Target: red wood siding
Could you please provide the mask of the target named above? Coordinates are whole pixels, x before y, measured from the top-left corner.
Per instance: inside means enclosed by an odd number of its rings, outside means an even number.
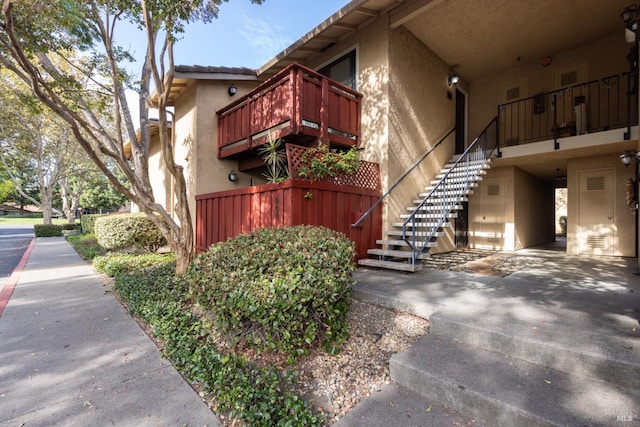
[[[281,184],[270,184],[196,196],[196,246],[199,251],[204,251],[213,243],[224,241],[239,234],[262,228],[298,225],[321,225],[343,233],[356,243],[357,258],[364,258],[368,249],[376,246],[376,239],[380,239],[382,234],[382,206],[378,207],[364,222],[360,227],[355,228],[350,225],[380,197],[380,191],[315,182],[294,180]],[[306,198],[307,193],[312,196]]]
[[[268,134],[275,138],[301,133],[309,136],[320,137],[326,142],[347,146],[358,146],[360,139],[361,113],[360,108],[361,94],[295,62],[241,98],[217,112],[218,120],[218,157],[225,158],[239,154],[265,142]]]

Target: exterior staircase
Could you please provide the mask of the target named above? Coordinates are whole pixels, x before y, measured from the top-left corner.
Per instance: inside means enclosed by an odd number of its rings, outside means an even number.
[[[468,201],[468,197],[478,185],[489,166],[490,159],[484,159],[461,161],[462,156],[454,156],[451,160],[430,183],[423,193],[418,194],[418,198],[413,201],[413,205],[406,208],[408,213],[400,214],[400,222],[392,223],[393,229],[384,231],[385,238],[376,242],[383,248],[376,248],[368,250],[368,254],[377,257],[359,260],[359,265],[411,272],[419,271],[422,266],[421,261],[429,257],[429,249],[437,246],[437,239],[445,234],[443,229],[452,227],[450,220],[458,217],[457,211],[463,208],[462,202]],[[420,250],[413,250],[419,246]]]
[[[492,157],[497,149],[497,118],[494,118],[463,154],[454,156],[418,197],[407,209],[407,213],[401,214],[398,222],[392,224],[393,229],[384,231],[385,238],[375,242],[381,247],[368,250],[369,258],[359,260],[359,265],[364,266],[411,272],[419,271],[422,267],[422,261],[428,258],[430,249],[437,246],[437,239],[445,234],[444,229],[451,227],[450,219],[455,219],[459,210],[463,209],[462,203],[468,201],[468,197],[486,172]]]

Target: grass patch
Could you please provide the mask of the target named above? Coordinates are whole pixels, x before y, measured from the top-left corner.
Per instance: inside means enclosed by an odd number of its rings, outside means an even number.
[[[0,216],[0,225],[30,225],[43,224],[43,219],[41,218],[18,217],[6,216]],[[54,218],[51,223],[61,225],[66,224],[69,222],[64,218]]]

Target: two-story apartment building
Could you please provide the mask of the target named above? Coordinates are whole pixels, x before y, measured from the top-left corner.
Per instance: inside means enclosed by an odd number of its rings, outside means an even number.
[[[338,148],[358,145],[363,159],[379,164],[381,203],[381,226],[370,228],[381,245],[370,250],[371,265],[395,265],[414,271],[426,251],[449,251],[457,245],[513,251],[555,240],[555,188],[567,188],[567,253],[591,255],[637,256],[637,219],[634,203],[634,161],[626,168],[619,156],[638,151],[638,102],[629,54],[638,46],[626,41],[621,13],[627,5],[623,0],[541,0],[536,2],[449,0],[353,0],[257,70],[242,68],[185,66],[176,68],[173,129],[179,149],[176,154],[187,166],[194,221],[204,236],[207,224],[229,222],[221,208],[204,216],[196,208],[196,196],[251,188],[264,183],[257,148],[272,134],[299,145],[326,143]],[[160,176],[156,186],[158,202],[169,204],[172,195]],[[367,210],[362,201],[347,215],[354,224]]]

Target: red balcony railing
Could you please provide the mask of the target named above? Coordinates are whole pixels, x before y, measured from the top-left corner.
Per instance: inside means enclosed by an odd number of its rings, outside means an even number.
[[[278,138],[301,134],[305,136],[320,138],[324,141],[343,146],[357,146],[360,140],[361,120],[360,102],[362,95],[351,89],[299,64],[293,63],[255,89],[233,103],[218,111],[218,157],[224,158],[248,151],[262,144],[269,138]]]

